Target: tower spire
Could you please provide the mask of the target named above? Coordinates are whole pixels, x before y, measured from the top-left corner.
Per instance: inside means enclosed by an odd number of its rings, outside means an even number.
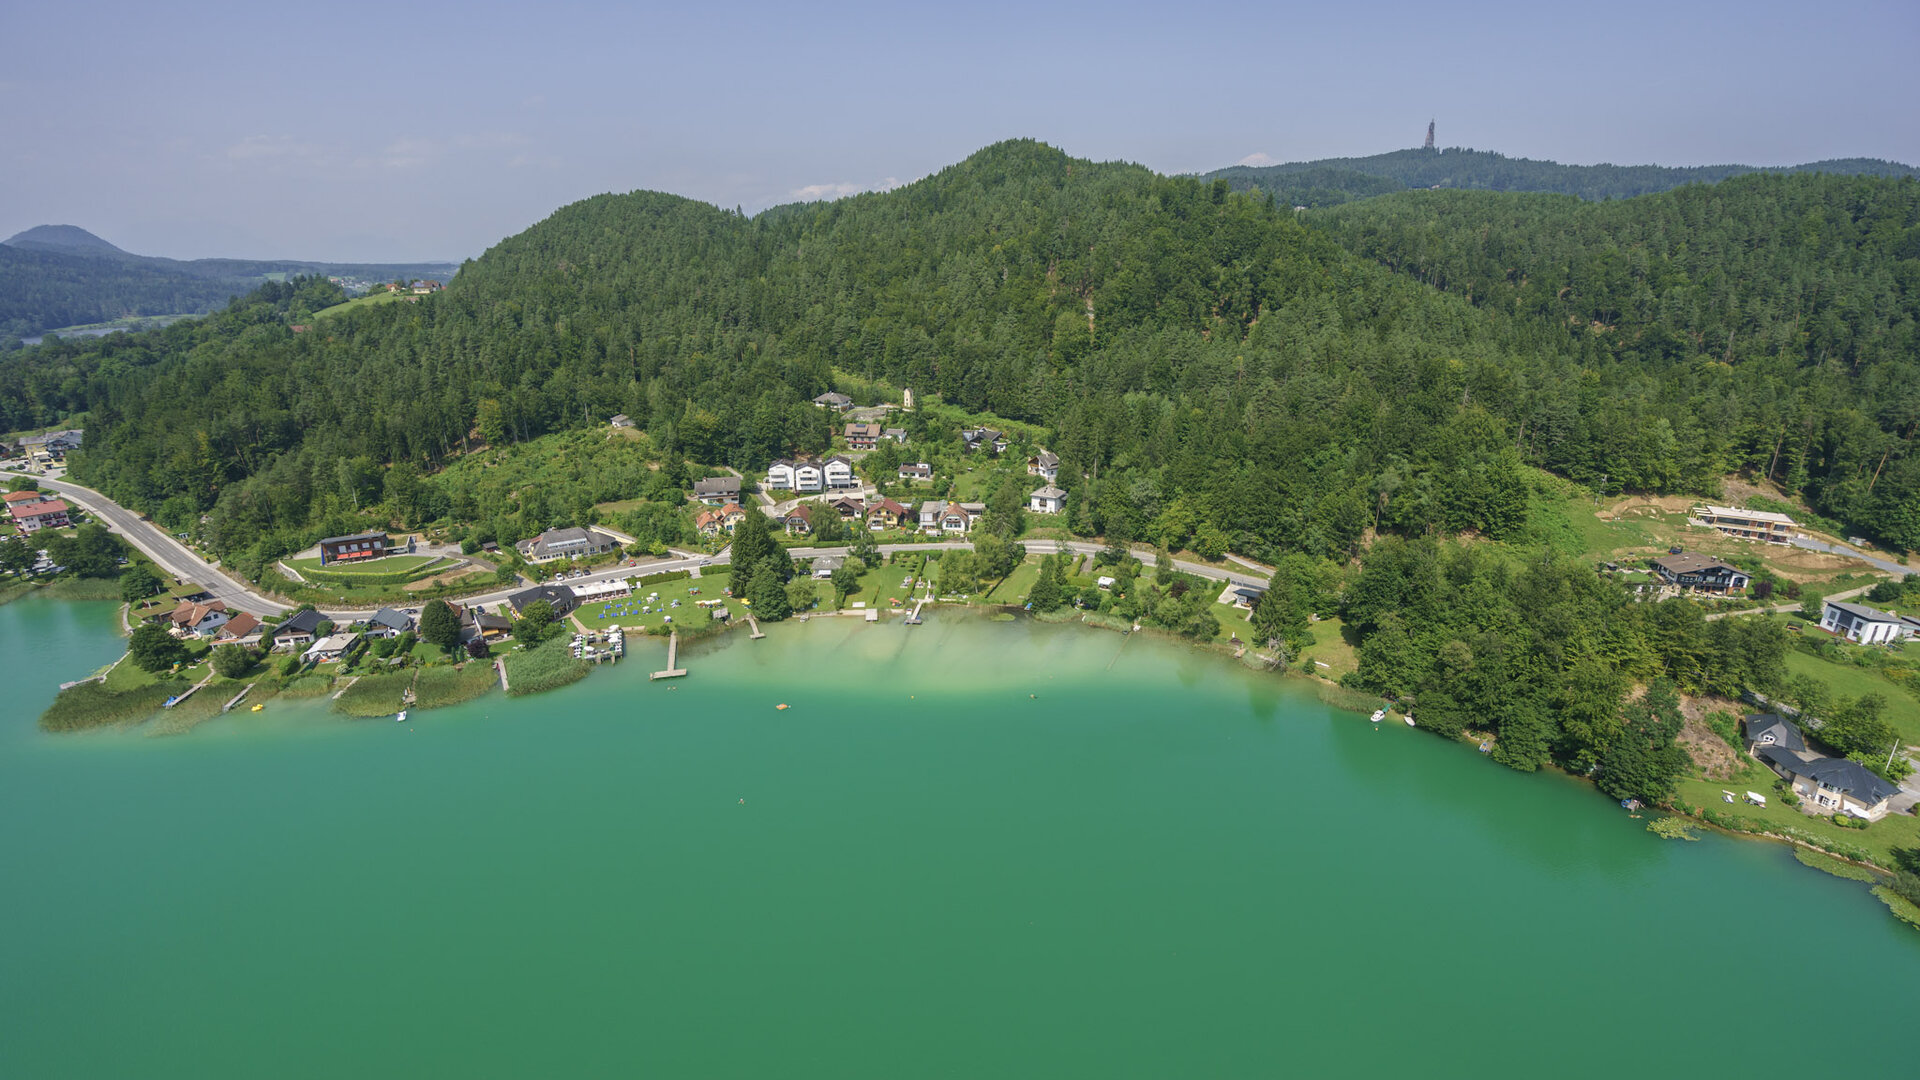
[[[1434,121],[1430,119],[1430,121],[1423,146],[1427,150],[1433,150],[1435,147],[1435,126]]]

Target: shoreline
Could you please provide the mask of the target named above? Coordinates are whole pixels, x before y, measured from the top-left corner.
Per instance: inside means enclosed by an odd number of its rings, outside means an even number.
[[[1084,611],[1076,619],[1070,608],[1053,615],[1040,615],[1017,605],[939,603],[928,605],[989,623],[1024,618],[1051,625],[1079,624],[1082,628],[1119,634],[1126,638],[1146,631],[1161,644],[1178,644],[1233,660],[1249,672],[1262,672],[1311,684],[1317,700],[1332,709],[1365,718],[1367,707],[1347,695],[1359,694],[1319,676],[1248,660],[1262,655],[1218,641],[1198,642],[1159,627],[1114,625],[1089,619]],[[1748,829],[1726,825],[1709,809],[1678,803],[1649,809],[1724,836],[1773,843],[1860,870],[1868,879],[1863,881],[1894,917],[1920,930],[1920,908],[1891,891],[1887,884],[1896,871],[1858,850],[1836,850],[1804,836],[1789,835],[1766,828]],[[209,701],[219,701],[240,682],[253,687],[243,704],[263,704],[283,695],[295,700],[327,697],[333,703],[367,675],[343,677],[328,673],[326,686],[314,689],[315,672],[285,681],[262,670],[240,680],[224,680],[210,687]],[[508,656],[504,653],[455,665],[434,664],[410,669],[414,686],[423,671],[450,671],[457,680],[477,663],[489,674],[485,680],[468,680],[475,692],[424,703],[408,702],[403,707],[410,712],[427,712],[484,699],[498,690],[506,697],[529,697],[565,688],[588,677],[598,665],[586,665],[578,676],[550,686],[514,694],[501,690],[502,681],[495,677]],[[203,706],[182,714],[158,710],[81,727],[53,729],[40,722],[41,731],[55,735],[75,734],[106,727],[130,729],[151,726],[150,735],[179,735],[227,713],[202,711]],[[816,619],[853,618],[864,625],[868,609],[844,609],[830,612],[806,612],[783,621],[805,624]],[[682,638],[683,645],[725,639],[745,624],[731,621]],[[385,718],[392,712],[357,712],[330,704],[329,712],[345,721]],[[1563,777],[1598,792],[1591,779],[1555,769]],[[1851,880],[1860,879],[1800,860],[1813,869]],[[125,604],[121,604],[118,633],[125,637]],[[1465,736],[1448,741],[1471,747],[1477,738]],[[72,686],[98,681],[102,673],[97,672]],[[884,616],[904,615],[904,611],[874,609]],[[55,596],[49,598],[101,602],[92,598]],[[376,673],[382,680],[399,675]],[[125,653],[109,669],[126,659]]]

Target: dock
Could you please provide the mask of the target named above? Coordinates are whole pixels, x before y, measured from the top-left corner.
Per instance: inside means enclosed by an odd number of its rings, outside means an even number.
[[[675,678],[687,675],[687,670],[675,667],[677,652],[677,628],[670,635],[667,669],[651,673],[650,679],[655,680],[667,678]]]
[[[241,702],[256,684],[254,683],[249,683],[237,694],[223,706],[221,711],[223,714],[230,711]]]
[[[757,640],[767,636],[757,627],[757,621],[750,612],[746,617],[749,623],[751,632],[750,637],[751,640]]]
[[[906,625],[918,625],[922,623],[921,612],[923,608],[932,598],[931,592],[918,598],[913,609],[908,615],[904,621]]]

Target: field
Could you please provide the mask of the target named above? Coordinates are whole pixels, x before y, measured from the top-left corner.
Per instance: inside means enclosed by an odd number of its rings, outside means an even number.
[[[370,293],[318,311],[313,314],[313,318],[316,323],[320,321],[372,306],[399,302],[403,294],[390,292],[382,288]]]
[[[633,597],[604,603],[596,602],[584,605],[572,616],[587,627],[597,630],[616,624],[628,629],[637,627],[649,630],[665,626],[667,617],[690,628],[703,627],[712,620],[707,610],[693,605],[696,600],[724,600],[735,619],[744,615],[749,608],[740,601],[723,596],[728,579],[722,572],[704,578],[672,580],[639,587]],[[658,593],[658,601],[647,600],[647,595]],[[675,600],[681,602],[678,608],[671,606]],[[510,675],[516,690],[518,680]]]
[[[1313,662],[1313,670],[1322,677],[1336,682],[1357,667],[1357,650],[1344,639],[1345,624],[1338,617],[1313,622],[1310,628],[1315,638],[1315,643],[1303,651],[1299,660]],[[1328,666],[1320,667],[1321,662]]]
[[[1920,703],[1905,689],[1887,678],[1876,668],[1836,663],[1795,650],[1788,653],[1786,663],[1788,675],[1810,677],[1825,685],[1835,697],[1858,697],[1867,693],[1878,693],[1886,699],[1887,705],[1884,715],[1907,745],[1920,745]]]
[[[1863,830],[1837,826],[1827,819],[1809,816],[1783,803],[1774,772],[1747,758],[1748,771],[1730,781],[1684,780],[1676,786],[1677,801],[1705,809],[1752,830],[1760,828],[1783,835],[1802,838],[1844,853],[1850,848],[1867,855],[1880,866],[1893,866],[1891,849],[1920,846],[1920,819],[1910,815],[1891,815]],[[1743,800],[1730,804],[1724,802],[1722,791],[1733,791],[1738,800],[1749,789],[1768,799],[1767,807],[1748,806]]]

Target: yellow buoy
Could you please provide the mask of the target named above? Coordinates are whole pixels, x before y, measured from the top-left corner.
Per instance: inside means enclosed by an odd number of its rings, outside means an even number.
[[[789,708],[789,705],[785,703],[781,703],[776,706],[776,710],[785,710]]]

